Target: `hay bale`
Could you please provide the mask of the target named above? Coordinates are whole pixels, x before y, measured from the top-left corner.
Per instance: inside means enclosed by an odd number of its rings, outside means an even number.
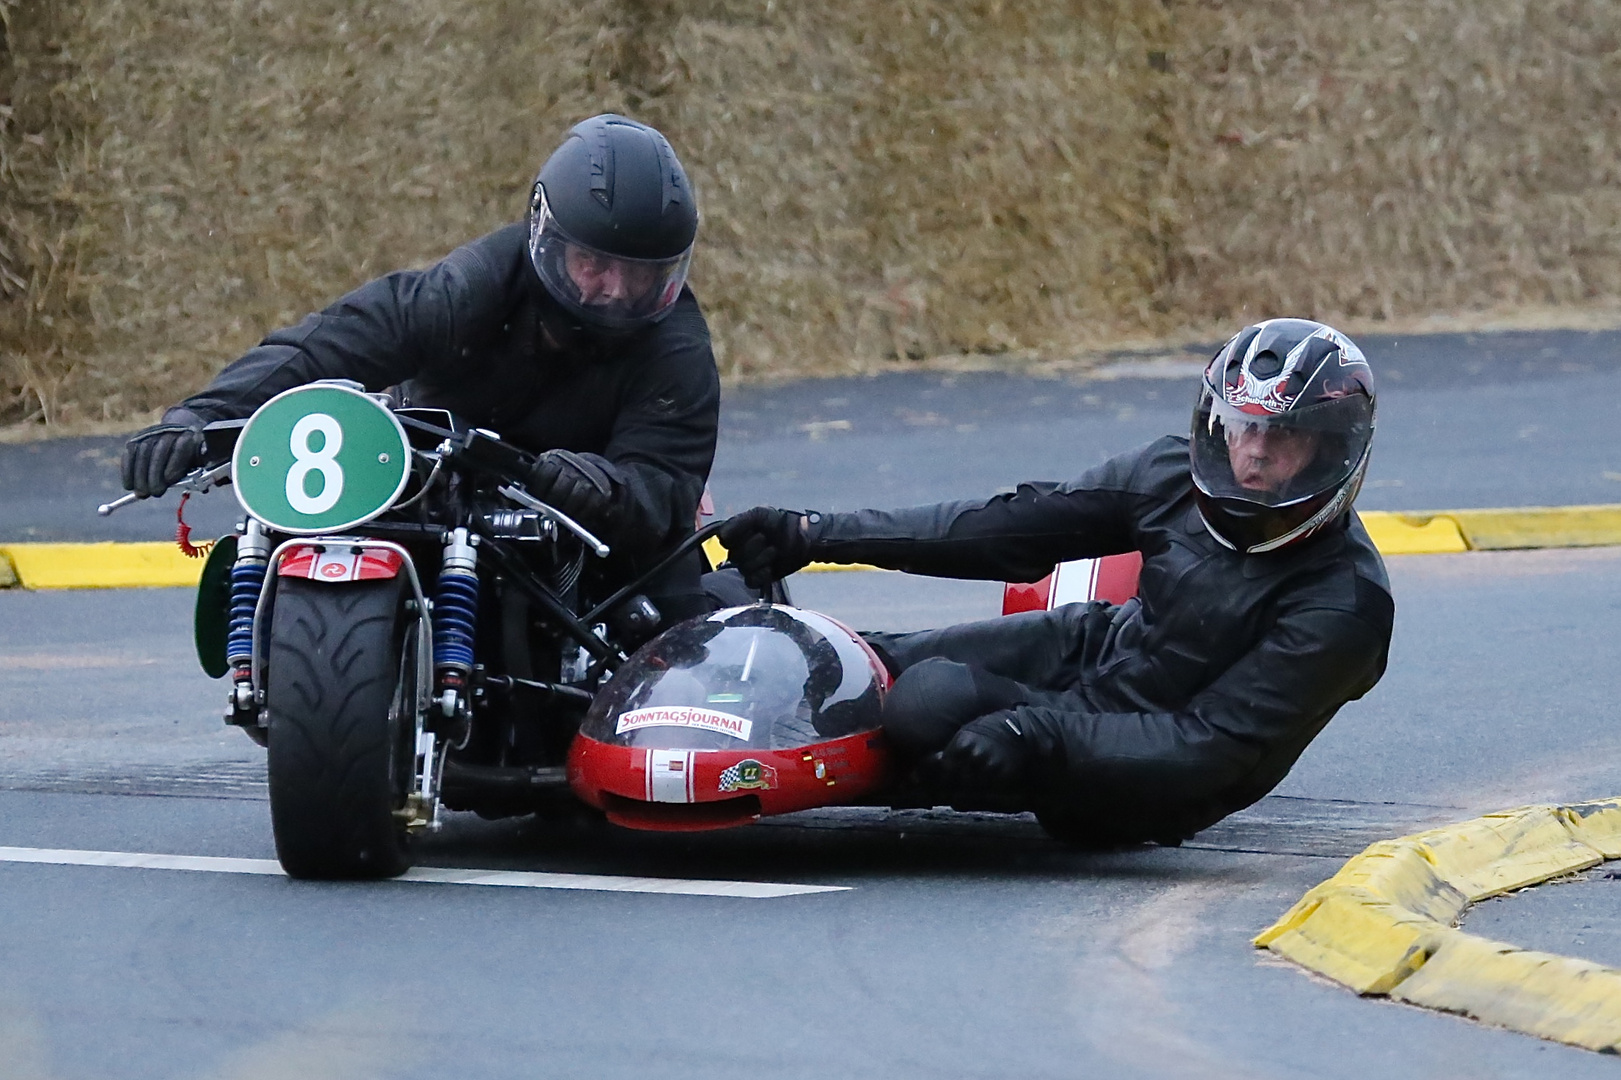
[[[49,0],[0,0],[0,420],[21,420],[45,425],[59,419],[57,406],[75,363],[92,342],[81,273],[85,237],[79,213],[84,194],[73,183],[76,167],[86,151],[91,120],[86,111],[84,86],[77,81],[74,10]]]
[[[387,268],[422,262],[518,213],[530,172],[570,122],[599,109],[623,108],[666,128],[693,170],[705,211],[695,283],[711,312],[727,370],[734,374],[857,369],[888,357],[1035,347],[1063,349],[1139,317],[1158,269],[1139,195],[1160,167],[1141,152],[1159,116],[1145,56],[1167,27],[1153,0],[1090,0],[1027,6],[845,0],[825,6],[625,0],[579,4],[414,0],[356,5],[335,0],[233,0],[203,12],[183,0],[103,0],[82,19],[74,37],[79,85],[96,110],[81,132],[89,151],[73,179],[88,238],[76,283],[88,306],[89,342],[72,380],[49,388],[61,416],[128,415],[161,407],[272,328]]]
[[[0,425],[139,417],[182,395],[264,334],[388,268],[420,264],[521,213],[531,171],[576,119],[611,108],[664,127],[694,174],[704,213],[693,280],[711,316],[724,369],[731,377],[857,371],[944,354],[1062,358],[1125,335],[1193,333],[1282,312],[1356,321],[1469,309],[1611,303],[1621,296],[1620,6],[1598,0],[1105,0],[826,0],[390,0],[0,0]]]
[[[696,269],[732,375],[866,369],[885,359],[1034,348],[1061,352],[1155,319],[1146,302],[1161,271],[1157,220],[1143,209],[1163,167],[1162,102],[1150,56],[1163,49],[1169,23],[1155,0],[1092,0],[1026,3],[846,0],[821,5],[727,2],[682,4],[659,64],[673,90],[648,105],[697,165],[706,214],[703,252]]]
[[[1188,319],[1241,317],[1286,312],[1352,320],[1521,305],[1582,305],[1621,296],[1621,69],[1621,6],[1605,0],[1250,0],[1242,5],[1203,0],[1178,7],[1179,81],[1171,159],[1180,241],[1165,301]]]
[[[199,382],[274,326],[288,323],[366,279],[400,266],[420,264],[521,214],[534,161],[560,136],[567,120],[601,97],[587,70],[606,4],[398,0],[358,4],[342,0],[237,0],[201,8],[185,0],[101,0],[83,35],[80,60],[99,107],[94,156],[80,182],[97,191],[95,245],[85,275],[97,351],[76,398],[124,415],[158,407]]]

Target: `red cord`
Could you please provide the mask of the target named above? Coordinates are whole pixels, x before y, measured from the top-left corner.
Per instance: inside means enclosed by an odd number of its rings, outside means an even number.
[[[201,558],[205,556],[213,546],[214,541],[205,541],[201,546],[195,545],[191,542],[191,529],[184,519],[183,512],[186,503],[189,499],[191,493],[187,492],[182,494],[177,510],[176,542],[181,551],[188,557]]]

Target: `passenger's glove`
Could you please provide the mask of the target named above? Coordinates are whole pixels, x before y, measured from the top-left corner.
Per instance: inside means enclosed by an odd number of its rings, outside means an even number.
[[[1001,710],[972,720],[960,729],[941,753],[937,771],[953,782],[975,789],[1004,789],[1015,785],[1025,775],[1030,755],[1030,748],[1019,720],[1011,710]]]
[[[202,419],[184,408],[174,408],[165,413],[162,423],[144,429],[131,438],[124,447],[121,464],[121,477],[124,488],[144,497],[158,497],[196,466],[205,446]]]
[[[526,485],[530,494],[565,514],[592,531],[606,530],[611,526],[616,497],[612,465],[600,456],[558,449],[542,453],[530,471]]]
[[[815,515],[761,506],[731,517],[721,527],[717,537],[727,550],[728,559],[741,573],[750,588],[760,589],[801,569],[809,562],[810,539],[806,528]]]

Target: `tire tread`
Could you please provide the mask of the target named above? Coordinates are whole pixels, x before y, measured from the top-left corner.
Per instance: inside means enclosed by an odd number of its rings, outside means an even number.
[[[402,584],[398,579],[333,586],[290,578],[278,580],[271,624],[266,686],[271,814],[278,857],[290,877],[327,879],[391,877],[403,872],[411,862],[405,830],[393,813],[396,802],[390,770],[391,735],[389,713],[399,675]]]

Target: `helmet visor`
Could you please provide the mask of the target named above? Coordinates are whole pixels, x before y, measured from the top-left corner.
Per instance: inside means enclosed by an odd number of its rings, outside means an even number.
[[[554,217],[541,188],[530,221],[530,255],[538,275],[551,296],[580,319],[610,329],[631,329],[655,321],[673,306],[688,276],[692,246],[674,257],[662,259],[638,259],[611,254],[576,241],[565,232]]]
[[[1373,403],[1366,395],[1353,394],[1322,401],[1308,407],[1273,414],[1257,408],[1254,413],[1230,404],[1206,386],[1196,409],[1190,440],[1193,480],[1206,495],[1273,507],[1291,505],[1337,488],[1350,477],[1364,457],[1373,433]]]

